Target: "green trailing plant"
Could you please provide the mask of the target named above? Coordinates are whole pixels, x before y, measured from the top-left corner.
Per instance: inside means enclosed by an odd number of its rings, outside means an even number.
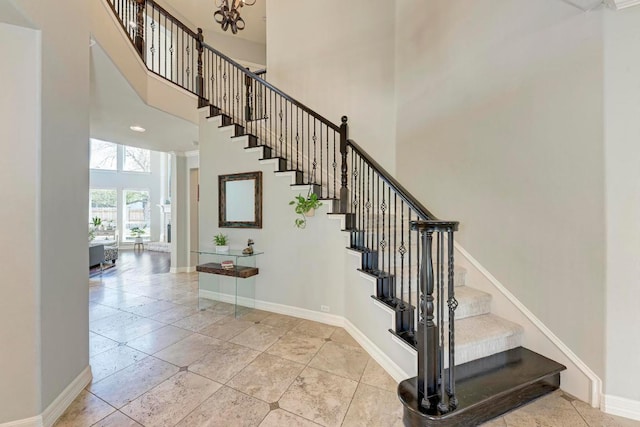
[[[93,241],[95,237],[95,229],[91,227],[89,227],[88,234],[88,238],[89,242]]]
[[[306,227],[307,214],[313,209],[316,209],[323,205],[319,200],[317,194],[311,193],[305,197],[301,195],[295,196],[294,200],[290,201],[289,205],[294,205],[294,210],[296,214],[300,215],[300,218],[296,218],[294,223],[296,227],[302,229]]]
[[[131,234],[135,237],[137,238],[140,237],[146,233],[146,231],[144,227],[143,228],[137,227],[133,227],[131,230]]]
[[[220,233],[216,235],[215,235],[213,239],[216,246],[227,246],[228,242],[228,236],[225,235],[221,233]]]

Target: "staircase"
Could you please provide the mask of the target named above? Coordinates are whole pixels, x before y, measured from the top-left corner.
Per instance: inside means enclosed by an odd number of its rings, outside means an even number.
[[[259,77],[205,43],[200,29],[193,32],[151,0],[105,0],[119,19],[123,29],[150,70],[198,96],[198,107],[207,110],[208,120],[217,122],[221,128],[231,129],[231,139],[243,144],[246,151],[258,152],[261,163],[273,164],[276,175],[289,177],[293,189],[308,189],[333,208],[329,215],[341,219],[342,229],[350,235],[347,251],[358,256],[361,276],[373,284],[372,310],[385,309],[393,318],[393,328],[389,330],[399,345],[416,354],[417,376],[399,383],[398,395],[404,406],[404,424],[412,426],[465,426],[478,425],[558,388],[560,384],[560,373],[565,367],[522,347],[523,331],[521,326],[491,313],[491,295],[467,285],[464,270],[455,266],[453,244],[458,222],[440,221],[348,136],[348,119],[344,117],[338,126],[268,83],[263,72]]]

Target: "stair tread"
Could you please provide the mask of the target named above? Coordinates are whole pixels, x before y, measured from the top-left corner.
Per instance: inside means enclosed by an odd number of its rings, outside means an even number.
[[[460,319],[456,319],[455,324],[456,336],[455,334],[456,350],[468,346],[477,345],[482,342],[515,335],[520,335],[524,332],[522,326],[491,313]],[[445,330],[449,327],[445,322]],[[447,341],[447,335],[444,340]]]
[[[408,417],[415,423],[422,425],[427,420],[433,422],[433,425],[451,426],[458,425],[475,425],[527,403],[533,399],[557,389],[559,385],[559,375],[566,367],[526,348],[519,347],[463,364],[455,367],[456,373],[456,396],[458,400],[458,406],[454,411],[441,415],[433,411],[429,413],[420,407],[416,394],[416,377],[400,382],[398,389],[398,395],[405,408],[405,421]]]

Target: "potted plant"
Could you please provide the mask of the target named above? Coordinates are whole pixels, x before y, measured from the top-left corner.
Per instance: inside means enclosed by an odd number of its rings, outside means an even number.
[[[138,227],[135,227],[131,228],[131,233],[135,238],[135,244],[139,244],[143,243],[142,236],[142,235],[146,233],[145,228],[145,227],[142,228]]]
[[[97,230],[102,224],[102,220],[101,218],[96,216],[92,218],[92,224],[95,230]]]
[[[295,226],[302,229],[306,227],[306,219],[314,215],[316,209],[323,205],[318,199],[317,194],[313,193],[309,193],[306,198],[301,195],[296,196],[293,201],[288,204],[295,205],[294,210],[296,214],[300,215],[300,218],[295,218]]]
[[[216,253],[228,253],[229,251],[228,240],[229,242],[228,236],[225,235],[221,233],[220,233],[214,236],[214,242],[216,246]]]

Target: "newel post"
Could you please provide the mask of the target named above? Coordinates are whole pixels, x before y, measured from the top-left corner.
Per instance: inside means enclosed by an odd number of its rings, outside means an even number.
[[[144,54],[144,39],[145,25],[144,21],[145,7],[145,0],[136,0],[136,23],[134,44],[136,49],[141,56],[143,60],[146,64],[146,60]]]
[[[458,222],[427,220],[427,221],[411,221],[411,229],[419,232],[420,238],[419,309],[419,317],[417,335],[418,365],[417,394],[421,407],[429,413],[446,413],[455,409],[458,403],[455,394],[455,330],[454,326],[456,309],[458,304],[455,298],[454,279],[454,232],[458,230]],[[448,363],[450,368],[447,375],[445,368],[445,333],[448,337]],[[445,309],[449,321],[445,323]]]
[[[349,198],[347,185],[348,181],[347,149],[348,133],[348,126],[347,122],[348,120],[347,116],[343,116],[341,120],[340,133],[340,142],[341,164],[341,184],[339,196],[339,213],[348,213],[348,202]]]
[[[204,92],[203,62],[204,40],[203,32],[202,28],[197,28],[196,49],[198,53],[197,60],[196,92],[196,93],[199,98],[199,107],[202,107],[206,105],[205,101]]]

